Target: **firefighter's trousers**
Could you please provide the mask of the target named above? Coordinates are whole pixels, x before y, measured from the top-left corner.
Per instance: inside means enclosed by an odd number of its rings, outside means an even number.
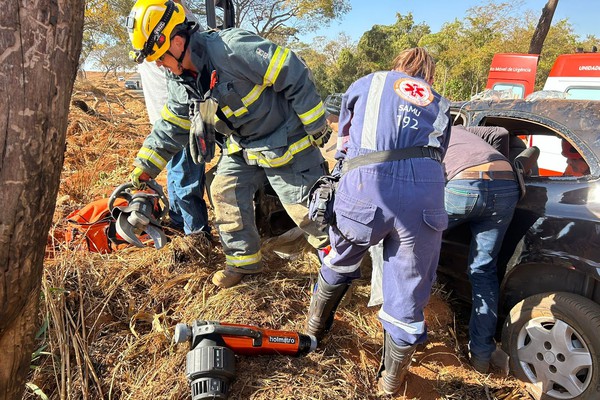
[[[309,244],[318,249],[324,247],[328,241],[327,235],[317,229],[314,222],[309,220],[307,204],[308,193],[314,182],[326,172],[325,162],[319,150],[313,146],[295,155],[291,162],[276,168],[266,168],[256,165],[249,165],[240,151],[230,155],[223,155],[218,164],[216,173],[210,187],[211,198],[215,213],[215,224],[221,240],[226,258],[227,268],[240,273],[258,273],[262,268],[259,235],[255,221],[254,195],[264,184],[266,178],[280,200],[288,215],[306,233]]]

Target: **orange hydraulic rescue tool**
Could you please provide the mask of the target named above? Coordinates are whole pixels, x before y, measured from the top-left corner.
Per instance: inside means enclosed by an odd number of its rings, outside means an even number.
[[[195,320],[192,325],[176,324],[174,339],[176,343],[190,342],[190,349],[186,357],[186,375],[191,386],[192,400],[209,399],[226,400],[235,375],[235,354],[242,355],[279,355],[300,356],[315,350],[317,343],[316,337],[291,331],[287,331],[264,329],[248,325],[232,324],[213,321]]]

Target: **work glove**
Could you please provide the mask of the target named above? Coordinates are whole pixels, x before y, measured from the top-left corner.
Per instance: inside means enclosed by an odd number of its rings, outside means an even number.
[[[309,134],[309,138],[312,144],[318,147],[324,147],[327,142],[328,142],[330,137],[332,133],[332,131],[328,126],[324,127],[321,131],[314,134]]]
[[[214,156],[216,140],[215,121],[218,104],[216,100],[211,98],[201,101],[194,101],[190,107],[190,116],[191,122],[189,142],[190,146],[190,153],[194,162],[198,164],[210,162]]]
[[[149,174],[147,173],[142,169],[138,167],[135,167],[133,171],[130,175],[130,180],[134,188],[139,190],[143,190],[147,187],[145,182],[149,181],[151,178]]]

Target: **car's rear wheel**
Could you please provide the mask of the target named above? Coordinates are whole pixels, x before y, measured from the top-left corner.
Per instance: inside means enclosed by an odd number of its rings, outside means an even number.
[[[502,333],[502,342],[504,350],[509,354],[511,370],[513,374],[527,384],[529,390],[536,399],[600,399],[600,305],[584,297],[568,293],[546,293],[529,297],[518,303],[511,311],[504,325]]]

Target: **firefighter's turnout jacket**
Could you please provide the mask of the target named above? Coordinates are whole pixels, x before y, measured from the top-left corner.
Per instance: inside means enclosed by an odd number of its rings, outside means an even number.
[[[228,155],[243,149],[259,153],[253,156],[261,158],[259,151],[266,157],[260,164],[266,167],[283,165],[285,160],[278,159],[295,143],[308,134],[320,132],[325,125],[325,109],[312,81],[308,68],[293,52],[249,32],[236,28],[226,30],[198,32],[191,36],[190,45],[193,63],[201,72],[196,79],[188,74],[176,76],[168,72],[168,101],[161,113],[162,119],[157,122],[137,156],[135,163],[152,176],[156,176],[165,166],[167,161],[187,143],[190,125],[189,114],[189,100],[201,98],[209,88],[211,71],[216,71],[217,81],[210,93],[219,103],[220,108],[233,128],[225,150]]]
[[[321,132],[326,126],[325,109],[316,89],[309,70],[300,58],[289,50],[239,28],[225,30],[197,32],[191,35],[189,45],[192,61],[199,73],[196,77],[187,72],[178,77],[168,72],[168,102],[136,157],[135,164],[155,177],[165,166],[169,159],[188,142],[190,124],[189,103],[208,94],[218,101],[220,111],[218,115],[227,137],[211,191],[217,226],[223,243],[228,265],[252,271],[260,269],[260,252],[259,239],[254,222],[253,195],[267,177],[293,220],[310,235],[318,235],[306,218],[305,200],[311,185],[323,172],[323,159],[317,148],[312,145],[307,135]],[[323,242],[322,237],[313,243]]]

